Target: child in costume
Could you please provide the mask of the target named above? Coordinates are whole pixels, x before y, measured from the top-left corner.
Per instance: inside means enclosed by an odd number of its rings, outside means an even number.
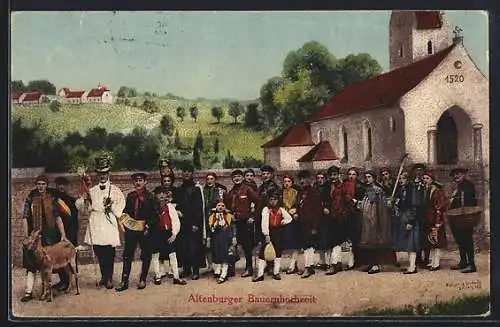
[[[230,259],[230,252],[234,253],[237,242],[236,233],[236,227],[234,217],[226,208],[222,199],[218,199],[215,210],[209,215],[208,222],[208,227],[209,237],[207,237],[207,248],[212,248],[214,268],[214,275],[217,279],[218,284],[224,283],[228,277],[228,267]]]

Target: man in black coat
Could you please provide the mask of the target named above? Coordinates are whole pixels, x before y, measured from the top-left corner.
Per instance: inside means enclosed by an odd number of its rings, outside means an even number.
[[[415,204],[415,215],[417,220],[423,222],[425,221],[425,211],[424,207],[425,191],[426,187],[423,181],[423,174],[427,167],[422,163],[417,163],[413,165],[412,170],[413,179],[410,183],[411,193],[413,198],[411,202]],[[430,250],[426,249],[417,252],[416,262],[419,267],[425,268],[429,263]],[[419,233],[420,237],[420,244],[427,244],[427,236],[428,234],[424,228],[424,223],[420,224],[420,229]]]
[[[474,259],[474,253],[473,228],[468,228],[458,229],[452,225],[450,225],[452,233],[459,247],[460,255],[460,262],[456,265],[451,267],[452,270],[461,270],[462,273],[471,273],[477,271]],[[451,171],[450,175],[453,179],[456,185],[451,200],[450,209],[459,208],[463,206],[477,206],[477,202],[475,188],[474,184],[469,180],[465,178],[467,170],[463,168],[456,168]]]
[[[139,223],[136,224],[141,227],[136,230],[129,228],[120,223],[122,229],[124,229],[125,237],[125,244],[123,252],[123,267],[121,284],[115,290],[119,292],[128,289],[129,279],[132,263],[137,245],[140,245],[141,253],[142,267],[138,289],[144,289],[146,286],[146,281],[150,266],[152,257],[151,248],[151,234],[148,229],[156,228],[159,217],[159,212],[156,200],[152,192],[149,191],[145,188],[147,175],[144,173],[134,173],[131,178],[134,182],[135,190],[131,192],[127,195],[125,208],[122,213],[130,215],[128,216]]]
[[[54,180],[56,187],[55,189],[48,189],[49,192],[53,192],[63,203],[60,203],[60,215],[63,222],[67,239],[76,247],[78,243],[77,239],[79,227],[78,216],[78,211],[75,204],[76,199],[67,193],[67,186],[70,182],[64,177],[59,177]],[[65,270],[63,269],[58,271],[60,282],[52,286],[59,291],[64,291],[68,289],[69,283],[69,277]]]
[[[186,165],[182,168],[183,182],[178,188],[178,207],[181,213],[180,219],[181,225],[180,245],[181,249],[180,254],[183,267],[182,277],[186,277],[191,276],[192,281],[199,279],[199,269],[206,266],[205,251],[203,244],[206,234],[206,226],[204,216],[204,211],[203,190],[201,185],[193,180],[194,167],[191,165]]]

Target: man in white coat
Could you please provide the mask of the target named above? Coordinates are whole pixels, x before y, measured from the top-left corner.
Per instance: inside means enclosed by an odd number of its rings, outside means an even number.
[[[90,213],[85,239],[85,243],[91,245],[97,257],[101,274],[101,279],[98,286],[106,286],[107,289],[113,289],[113,284],[112,277],[113,275],[116,247],[120,245],[120,237],[119,228],[123,227],[117,222],[121,216],[125,206],[125,198],[121,190],[116,186],[111,184],[109,178],[110,164],[108,158],[96,158],[96,170],[99,182],[96,186],[90,188],[88,194],[85,194],[76,201],[77,209]]]

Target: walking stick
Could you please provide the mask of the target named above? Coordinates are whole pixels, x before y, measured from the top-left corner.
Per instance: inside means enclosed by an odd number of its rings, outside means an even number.
[[[395,199],[394,198],[398,183],[403,170],[404,164],[405,159],[408,157],[408,153],[406,153],[401,157],[400,162],[400,166],[395,183],[393,189],[391,197],[391,200]]]
[[[81,187],[82,193],[87,195],[87,199],[83,201],[85,202],[92,203],[89,191],[89,186],[91,185],[91,181],[90,177],[86,174],[85,169],[79,167],[78,172],[81,177],[82,181],[82,183]],[[90,212],[89,215],[88,222],[87,229],[88,227],[90,245],[91,251],[91,256],[94,276],[98,276],[97,271],[95,255],[93,247],[93,241],[90,223]],[[96,287],[99,287],[99,281],[96,281]],[[78,269],[76,267],[77,271],[78,273]],[[77,254],[78,256],[78,252],[77,250]]]

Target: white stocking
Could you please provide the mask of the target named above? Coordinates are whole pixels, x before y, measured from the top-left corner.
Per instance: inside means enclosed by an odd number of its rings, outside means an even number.
[[[261,259],[258,259],[258,273],[257,277],[260,277],[264,275],[265,265],[266,267],[266,261]]]
[[[228,265],[227,263],[223,263],[222,266],[222,271],[220,277],[221,278],[226,278],[228,271]]]
[[[31,272],[28,272],[27,276],[26,293],[27,293],[31,294],[34,286],[35,278],[35,273]]]
[[[154,253],[152,254],[151,265],[152,270],[154,273],[156,278],[160,278],[161,276],[159,258],[159,253]]]
[[[297,262],[298,252],[299,251],[293,250],[291,257],[289,268],[289,270],[293,270],[294,269]]]
[[[278,275],[280,272],[280,268],[281,258],[275,258],[274,261],[274,272],[273,270],[274,275]]]
[[[338,245],[333,248],[331,252],[331,259],[330,261],[332,265],[335,265],[341,262],[341,246]]]
[[[216,263],[213,264],[214,268],[214,274],[220,275],[221,273],[221,264],[214,264]]]
[[[416,268],[415,266],[417,253],[415,252],[408,252],[409,262],[409,266],[408,271],[413,272]]]
[[[169,258],[170,264],[174,278],[177,279],[179,279],[179,272],[177,259],[176,254],[177,253],[173,252],[169,254]]]
[[[432,267],[436,268],[437,267],[440,265],[440,250],[441,249],[438,248],[434,249],[434,259],[432,263]]]

